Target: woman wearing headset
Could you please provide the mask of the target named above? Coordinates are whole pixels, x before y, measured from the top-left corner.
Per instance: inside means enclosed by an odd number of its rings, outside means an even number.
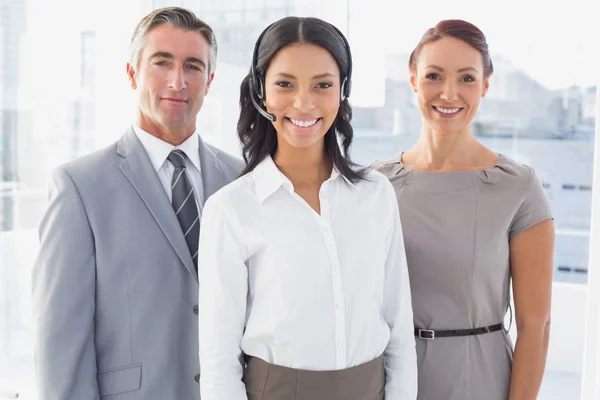
[[[345,38],[335,27],[319,19],[288,17],[271,24],[261,35],[256,44],[251,71],[242,82],[238,128],[247,167],[240,178],[211,197],[204,207],[199,250],[199,329],[202,400],[226,399],[231,400],[334,400],[415,399],[417,382],[415,344],[412,326],[412,312],[401,226],[393,187],[381,173],[354,165],[346,155],[353,136],[350,105],[351,53]]]

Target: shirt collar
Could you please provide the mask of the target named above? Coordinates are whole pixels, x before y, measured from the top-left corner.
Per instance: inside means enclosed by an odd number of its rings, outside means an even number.
[[[282,186],[290,193],[294,191],[291,181],[278,169],[271,156],[266,156],[254,169],[252,173],[254,178],[257,198],[260,203],[277,191]]]
[[[272,156],[267,156],[254,168],[253,173],[255,184],[257,200],[262,204],[266,199],[277,191],[280,187],[284,187],[290,193],[294,192],[294,188],[292,183],[278,168],[271,157]],[[334,165],[330,178],[327,181],[339,181],[340,178],[351,186],[352,188],[357,189],[356,185],[341,175]]]
[[[140,128],[137,123],[133,123],[133,129],[136,135],[142,143],[146,151],[155,170],[159,171],[164,164],[172,150],[179,149],[183,151],[200,173],[201,171],[201,167],[199,153],[199,139],[196,130],[191,136],[178,146],[174,146],[154,136]]]
[[[344,176],[340,174],[338,169],[334,166],[332,170],[332,174],[331,175],[330,180],[335,180],[340,178],[344,181],[352,188],[356,190],[358,190],[357,186]]]

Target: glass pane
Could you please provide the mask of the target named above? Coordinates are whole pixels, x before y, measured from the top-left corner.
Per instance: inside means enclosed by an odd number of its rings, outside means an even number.
[[[187,6],[214,27],[220,46],[215,80],[197,121],[204,139],[234,154],[239,154],[236,126],[240,82],[249,69],[255,39],[268,24],[286,15],[314,15],[330,21],[346,33],[351,43],[355,67],[352,98],[356,137],[352,151],[353,158],[362,164],[395,156],[415,143],[420,129],[420,117],[408,82],[407,57],[425,30],[443,18],[462,18],[477,24],[488,36],[495,68],[489,95],[484,99],[473,127],[477,139],[496,151],[534,167],[541,178],[556,218],[557,238],[555,259],[552,336],[545,380],[539,399],[578,399],[580,381],[587,282],[596,89],[594,85],[600,64],[594,27],[597,19],[585,0],[574,0],[551,7],[544,1],[505,0],[501,6],[468,0],[451,3],[433,0],[422,6],[405,4],[401,10],[392,0],[243,0],[227,1],[167,0],[105,1],[73,0],[0,0],[0,399],[3,390],[18,390],[23,400],[35,400],[31,325],[30,278],[38,243],[36,228],[45,208],[47,184],[52,168],[66,161],[115,141],[133,120],[133,97],[124,72],[128,40],[143,11],[168,5]],[[543,12],[543,18],[530,19]]]
[[[384,55],[385,77],[365,72],[354,78],[355,87],[363,80],[367,85],[376,86],[384,80],[385,91],[370,102],[377,106],[358,106],[354,108],[354,123],[356,138],[352,152],[357,161],[366,165],[376,159],[389,159],[412,147],[419,137],[421,121],[414,94],[409,86],[408,57],[423,33],[442,19],[462,18],[472,22],[482,29],[487,36],[495,69],[488,94],[483,100],[473,124],[473,133],[480,142],[497,152],[533,167],[542,181],[555,216],[556,234],[552,312],[552,331],[545,377],[539,399],[578,399],[580,391],[586,304],[594,137],[597,72],[600,62],[593,27],[597,16],[587,12],[586,1],[577,0],[551,10],[533,30],[529,15],[544,7],[541,1],[521,2],[512,0],[488,13],[477,1],[462,1],[459,9],[442,1],[427,2],[427,12],[386,15],[384,7],[374,19],[379,24],[396,27],[394,33],[368,35],[372,29],[378,29],[361,17],[360,5],[350,9],[350,37],[379,43],[377,48]],[[513,324],[511,335],[515,338],[517,334]],[[363,101],[353,97],[353,103]]]
[[[53,168],[71,159],[96,149],[118,138],[132,120],[129,90],[125,74],[126,48],[135,24],[141,17],[141,0],[124,2],[113,0],[99,2],[72,0],[0,0],[0,399],[14,398],[6,395],[19,393],[19,399],[36,400],[33,360],[30,286],[32,267],[38,248],[37,226],[46,206],[48,181]],[[123,108],[126,114],[125,119],[119,113]]]

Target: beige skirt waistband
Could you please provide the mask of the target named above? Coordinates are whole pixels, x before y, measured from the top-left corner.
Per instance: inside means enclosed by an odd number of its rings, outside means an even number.
[[[284,367],[268,363],[260,358],[250,356],[246,358],[246,365],[243,378],[248,396],[248,400],[384,400],[385,375],[383,360],[383,356],[357,366],[341,370],[321,371],[303,370]]]

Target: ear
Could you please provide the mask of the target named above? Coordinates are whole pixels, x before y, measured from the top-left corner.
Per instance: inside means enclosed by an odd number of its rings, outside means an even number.
[[[126,69],[129,81],[131,86],[133,90],[137,89],[136,76],[136,72],[134,68],[131,64],[127,63]]]
[[[207,86],[206,84],[205,93],[203,94],[207,95],[212,82],[214,78],[214,73],[215,72],[211,73],[208,79]]]
[[[482,97],[485,97],[488,91],[489,87],[489,78],[484,78],[483,86]]]
[[[415,92],[416,94],[417,90],[417,77],[415,72],[414,71],[410,71],[410,85],[414,93]]]

